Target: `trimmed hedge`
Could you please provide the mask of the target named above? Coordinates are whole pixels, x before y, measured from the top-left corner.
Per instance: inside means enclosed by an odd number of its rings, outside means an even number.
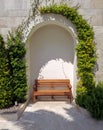
[[[7,42],[8,46],[9,55],[11,67],[11,73],[13,81],[12,82],[12,87],[14,94],[13,100],[16,101],[20,102],[24,102],[26,99],[27,86],[26,75],[26,63],[24,58],[26,53],[25,46],[25,45],[22,41],[22,33],[17,30],[16,32],[9,35],[8,38]]]
[[[11,106],[13,104],[12,101],[13,100],[12,95],[11,82],[11,78],[9,66],[8,51],[5,47],[5,43],[2,36],[0,34],[0,108],[3,108]]]
[[[26,75],[26,66],[24,57],[26,52],[24,43],[22,41],[22,33],[18,31],[17,31],[13,33],[9,33],[7,41],[7,43],[5,43],[2,36],[0,34],[0,108],[6,108],[11,106],[15,104],[15,100],[16,101],[19,103],[24,102],[26,99],[27,86]]]

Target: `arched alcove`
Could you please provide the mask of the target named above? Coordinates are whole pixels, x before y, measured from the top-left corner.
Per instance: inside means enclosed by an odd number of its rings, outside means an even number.
[[[30,40],[30,83],[32,86],[34,79],[40,78],[38,79],[70,79],[73,84],[73,74],[74,56],[74,47],[73,40],[70,34],[65,30],[59,26],[55,25],[45,25],[37,30],[32,36]]]
[[[40,16],[38,21],[35,17],[35,22],[33,21],[32,20],[29,28],[28,26],[28,32],[26,37],[28,38],[26,46],[27,48],[27,53],[26,57],[27,61],[27,69],[28,85],[31,86],[31,90],[32,92],[32,87],[34,83],[34,80],[38,78],[39,79],[70,79],[71,83],[73,87],[72,90],[74,95],[75,95],[76,71],[76,55],[75,48],[77,41],[75,30],[75,28],[71,22],[67,22],[69,21],[63,17],[63,16],[51,14],[52,15],[45,15],[41,17]],[[34,25],[32,24],[36,22],[38,23]]]

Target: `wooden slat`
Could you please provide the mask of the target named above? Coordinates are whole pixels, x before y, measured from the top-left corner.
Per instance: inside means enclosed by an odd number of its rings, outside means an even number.
[[[36,86],[41,87],[67,87],[69,85],[67,84],[39,84]]]
[[[34,91],[34,93],[45,92],[59,92],[57,91],[64,92],[70,92],[70,90],[37,90],[39,91]]]
[[[36,93],[35,96],[66,96],[70,95],[70,93],[66,93],[60,92],[62,93],[59,92],[57,93]]]
[[[56,96],[57,95],[69,95],[70,91],[71,90],[58,90],[60,91],[56,90],[40,90],[33,93],[35,94],[33,95],[38,96],[43,96],[48,95],[46,96],[51,95],[55,96],[54,95]]]
[[[70,80],[68,79],[47,79],[39,80],[39,79],[34,81],[37,83],[70,83]]]
[[[61,80],[62,79],[58,80],[60,79],[56,80],[52,79],[47,80],[46,79],[42,80],[35,80],[35,84],[39,87],[49,87],[47,86],[56,87],[62,87],[63,86],[64,87],[69,85],[70,84],[70,80],[69,79],[65,79]]]

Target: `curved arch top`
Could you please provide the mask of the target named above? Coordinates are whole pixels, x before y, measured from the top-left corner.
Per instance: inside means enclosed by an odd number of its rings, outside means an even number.
[[[36,18],[32,18],[29,22],[28,26],[25,28],[23,32],[24,36],[24,42],[28,40],[35,31],[41,27],[49,24],[54,24],[64,28],[66,30],[70,33],[76,44],[77,42],[78,44],[77,36],[77,32],[75,27],[70,20],[67,19],[61,15],[53,14],[45,14],[43,15],[38,15],[34,17]]]

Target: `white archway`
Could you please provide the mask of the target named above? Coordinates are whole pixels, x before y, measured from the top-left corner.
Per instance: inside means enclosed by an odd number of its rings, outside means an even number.
[[[73,87],[73,93],[75,97],[76,75],[76,61],[75,46],[77,43],[77,37],[75,28],[73,24],[61,15],[49,14],[50,15],[46,15],[35,17],[35,19],[31,21],[27,29],[27,30],[24,31],[25,37],[24,41],[25,40],[27,40],[27,45],[26,43],[27,50],[27,54],[26,56],[27,60],[27,64],[28,68],[27,69],[28,83],[31,87],[32,89],[33,83],[35,78],[66,78],[71,80],[71,83]],[[54,46],[54,51],[53,49]],[[28,37],[28,41],[27,39]],[[40,49],[41,47],[41,51]]]

